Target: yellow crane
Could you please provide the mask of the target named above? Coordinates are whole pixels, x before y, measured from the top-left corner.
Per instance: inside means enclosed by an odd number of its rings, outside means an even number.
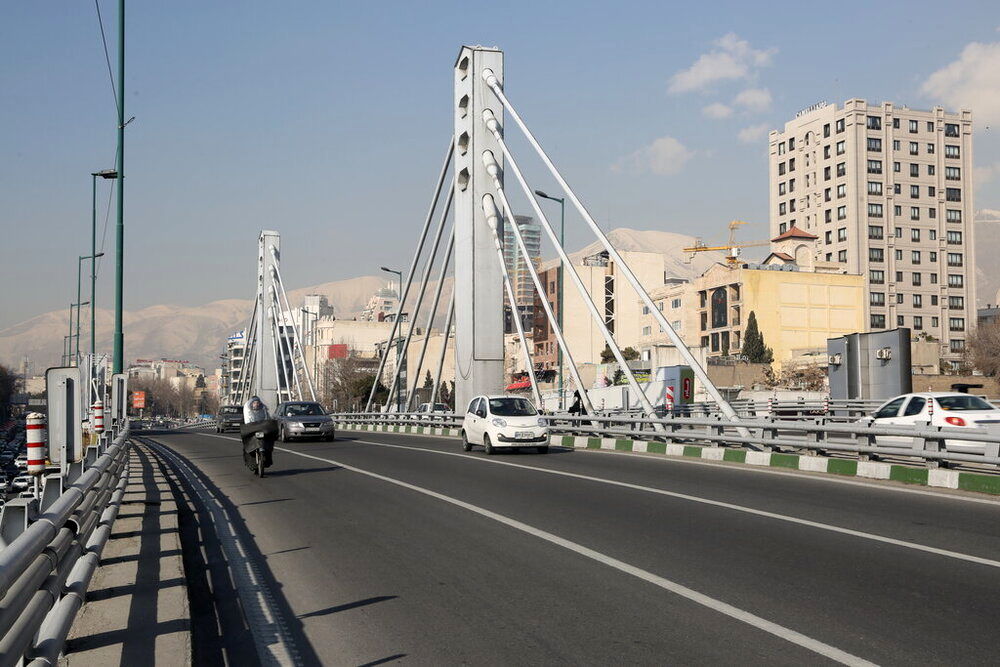
[[[735,264],[739,262],[740,251],[742,248],[768,246],[770,241],[762,241],[743,243],[736,243],[735,236],[738,227],[748,224],[747,222],[738,220],[733,220],[728,224],[729,232],[729,237],[727,245],[709,246],[704,244],[699,238],[694,246],[682,249],[685,252],[692,253],[689,259],[693,259],[693,254],[698,252],[723,250],[727,252],[726,259],[728,264]]]

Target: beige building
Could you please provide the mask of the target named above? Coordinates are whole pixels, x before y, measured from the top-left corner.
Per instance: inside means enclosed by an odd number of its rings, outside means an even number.
[[[640,338],[642,307],[637,293],[620,273],[606,251],[602,251],[576,261],[573,266],[619,347],[637,347]],[[564,299],[563,332],[576,365],[601,363],[601,354],[606,344],[599,325],[595,322],[567,270],[564,276]],[[632,251],[619,251],[621,256],[646,290],[653,290],[663,285],[668,280],[666,257],[659,253]],[[536,306],[533,331],[534,357],[536,369],[558,369],[558,343],[539,302]],[[557,288],[558,260],[552,260],[544,264],[539,274],[545,289],[545,297],[549,302],[553,312],[557,312]]]
[[[812,358],[826,361],[826,339],[862,330],[864,311],[861,301],[865,288],[862,276],[830,271],[823,266],[809,270],[771,256],[762,264],[715,264],[699,278],[689,282],[677,282],[663,287],[650,294],[656,306],[690,347],[699,348],[706,359],[740,355],[750,312],[754,313],[766,345],[772,349],[775,363],[779,366]],[[642,335],[638,348],[643,359],[659,366],[665,357],[663,348],[673,348],[652,313],[644,309],[640,322]]]
[[[941,358],[957,369],[970,328],[974,325],[973,189],[972,122],[970,110],[951,114],[938,106],[929,111],[918,111],[888,103],[870,105],[863,99],[851,99],[842,106],[819,104],[802,111],[781,130],[769,133],[770,222],[772,235],[779,236],[795,228],[819,237],[813,253],[816,260],[841,264],[849,274],[859,274],[865,278],[864,331],[909,327],[915,335],[923,333],[939,341]]]

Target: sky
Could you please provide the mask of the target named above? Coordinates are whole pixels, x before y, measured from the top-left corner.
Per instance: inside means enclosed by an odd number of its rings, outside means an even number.
[[[461,44],[496,45],[505,51],[505,92],[603,228],[665,229],[723,241],[729,219],[750,221],[740,232],[742,241],[766,240],[768,206],[766,136],[805,106],[857,97],[918,107],[972,108],[975,116],[976,208],[1000,208],[1000,9],[992,2],[767,3],[561,2],[213,2],[174,0],[165,3],[131,2],[127,10],[126,117],[136,116],[125,132],[126,309],[165,303],[188,305],[252,296],[257,234],[264,227],[282,232],[283,276],[288,289],[378,272],[379,266],[407,267],[452,129],[452,67]],[[75,300],[77,257],[90,253],[92,171],[114,167],[116,110],[94,2],[8,3],[0,35],[0,329]],[[507,138],[534,188],[558,189],[510,127]],[[99,183],[98,244],[112,259],[115,213],[108,210],[109,183]],[[117,1],[98,0],[116,67]],[[111,306],[113,262],[101,260],[97,305]],[[574,249],[592,241],[578,216],[567,214],[567,245]],[[527,200],[512,196],[515,208],[528,212]]]

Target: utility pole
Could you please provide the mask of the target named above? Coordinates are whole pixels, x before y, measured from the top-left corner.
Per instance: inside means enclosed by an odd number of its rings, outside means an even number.
[[[117,200],[115,295],[115,324],[113,346],[113,373],[123,373],[124,346],[123,325],[123,275],[124,231],[123,211],[124,205],[124,141],[125,113],[124,109],[125,89],[125,0],[119,0],[118,6],[119,10],[118,93],[118,159],[116,167],[118,183]]]
[[[96,260],[99,256],[103,256],[103,252],[98,255],[96,249],[96,180],[98,176],[105,179],[113,179],[117,178],[117,172],[113,170],[104,170],[92,173],[92,244],[91,267],[90,324],[90,351],[92,358],[95,354],[96,308]]]

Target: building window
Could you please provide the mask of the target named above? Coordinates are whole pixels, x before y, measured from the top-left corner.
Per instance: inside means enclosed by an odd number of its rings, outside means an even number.
[[[909,172],[911,177],[919,177],[919,165],[915,163],[910,163],[909,168]]]
[[[893,188],[894,194],[898,195],[901,194],[901,183],[897,183],[899,182],[893,184]]]
[[[831,132],[830,124],[826,123],[823,127],[823,136],[824,138],[828,138],[830,136]]]
[[[828,245],[832,243],[832,232],[830,231],[826,231],[825,234],[825,243]]]
[[[919,154],[919,146],[918,142],[909,142],[909,154],[915,156]]]
[[[671,300],[671,308],[676,309],[681,307],[682,301],[680,298],[676,298]]]
[[[917,250],[913,250],[911,253],[911,262],[914,264],[921,264],[921,251]]]
[[[867,149],[872,152],[882,152],[882,140],[878,138],[867,138]],[[840,154],[840,152],[837,153]]]
[[[786,184],[784,181],[780,182],[778,188],[778,192],[779,196],[782,196],[786,194]]]
[[[894,152],[895,151],[899,151],[900,149],[900,141],[898,140],[893,140],[892,144]]]
[[[900,315],[897,315],[896,321],[897,327],[901,327],[905,326],[905,320],[904,316]]]
[[[867,160],[867,172],[870,174],[882,174],[882,160]]]
[[[932,198],[936,196],[936,187],[934,186],[928,186],[928,196]],[[934,217],[933,215],[930,217]]]
[[[895,274],[895,282],[899,283],[903,281],[903,272],[901,271],[896,271]]]
[[[960,158],[960,146],[956,145],[945,145],[945,158],[952,158],[956,159]]]
[[[915,228],[911,229],[911,241],[918,242],[920,241],[920,230]],[[912,211],[911,214],[912,216]]]
[[[845,119],[836,120],[835,128],[837,133],[842,133],[845,129]]]
[[[846,151],[846,142],[842,140],[836,143],[836,155],[843,155]]]
[[[959,167],[955,167],[945,166],[945,180],[961,180],[961,170]]]
[[[837,261],[840,263],[846,263],[847,261],[847,251],[845,250],[839,250],[838,253],[837,257],[838,257]]]
[[[779,235],[784,234],[787,230],[787,223],[781,223],[779,226]],[[783,207],[784,205],[785,204],[780,205]]]
[[[795,188],[795,179],[793,178],[788,181],[788,189],[789,193],[794,192]]]
[[[788,168],[789,172],[791,172],[795,170],[795,158],[790,158],[788,162]]]
[[[939,318],[935,316],[932,316],[931,321],[931,327],[935,329],[939,327]]]
[[[958,267],[963,266],[963,257],[962,253],[947,253],[947,265],[953,267]]]
[[[958,231],[947,231],[947,243],[953,245],[958,245],[962,244],[962,232]]]
[[[823,155],[824,159],[829,159],[831,155],[831,149],[830,145],[825,145],[823,148]]]
[[[935,144],[933,143],[927,143],[926,146],[926,150],[928,154],[934,154],[935,152]]]
[[[792,137],[788,139],[788,150],[790,151],[795,149],[795,139],[796,138]]]
[[[883,218],[883,205],[875,203],[869,203],[867,206],[868,216],[874,218]],[[838,219],[842,219],[839,214],[840,209],[838,209]],[[844,216],[846,218],[846,210]],[[847,208],[845,207],[839,207],[842,208]]]
[[[778,164],[778,175],[780,176],[785,174],[786,172],[786,163],[783,161]]]
[[[893,162],[893,171],[897,173],[901,172],[901,163],[899,162]]]
[[[923,330],[923,320],[922,316],[913,316],[913,330]]]
[[[884,227],[877,225],[868,225],[868,239],[874,239],[879,240],[884,238]]]
[[[884,262],[884,253],[883,249],[879,248],[869,248],[869,261],[874,262]]]
[[[847,231],[846,227],[837,229],[838,235],[838,241],[843,242],[847,240]]]
[[[779,215],[785,215],[787,211],[787,208],[786,203],[782,202],[780,203],[779,204]]]
[[[960,296],[949,296],[948,301],[949,309],[956,310],[964,310],[964,297]]]
[[[837,187],[837,198],[842,198],[846,196],[846,184],[839,184]]]
[[[932,207],[928,207],[928,217],[931,219],[936,219],[936,208]],[[931,239],[934,240],[934,236],[932,235]]]
[[[846,163],[842,162],[837,164],[837,169],[836,174],[838,177],[842,177],[846,175]]]
[[[937,284],[938,282],[938,274],[936,273],[930,273],[929,276],[929,280],[930,284]]]
[[[910,133],[918,133],[918,121],[914,120],[908,120],[908,128]]]
[[[948,209],[946,211],[946,218],[947,222],[954,222],[958,223],[962,222],[962,210]]]
[[[868,189],[868,195],[883,195],[883,184],[880,182],[874,182],[870,181],[867,183]]]
[[[872,314],[870,318],[871,329],[885,329],[885,314]]]
[[[929,251],[929,262],[934,263],[938,262],[937,261],[937,252],[933,251]]]
[[[960,332],[965,330],[965,322],[964,318],[949,318],[949,330],[951,331]]]
[[[955,287],[959,288],[964,287],[964,278],[962,274],[948,274],[948,287]]]
[[[846,211],[847,206],[839,206],[837,209],[837,219],[840,220],[846,219],[847,216]]]
[[[905,296],[901,293],[897,293],[896,296],[896,303],[898,304],[902,304],[903,302],[903,296]]]
[[[922,278],[921,273],[917,272],[912,272],[912,286],[921,286],[922,282]]]
[[[832,221],[832,209],[826,209],[824,212],[824,218],[826,223],[828,223]]]
[[[900,119],[898,118],[893,118],[892,122],[892,126],[895,130],[900,128]]]
[[[917,185],[911,185],[910,188],[910,198],[919,198],[919,186]]]
[[[831,189],[829,188],[825,188],[824,193],[824,201],[828,202],[832,200],[831,193]]]
[[[945,123],[945,137],[958,137],[960,136],[958,124],[953,124]]]
[[[789,207],[788,208],[789,212],[794,212],[796,209],[796,200],[791,198],[788,202]]]
[[[642,334],[643,336],[647,336],[651,335],[651,326],[644,326],[642,330]]]
[[[960,353],[964,352],[965,348],[965,341],[960,339],[953,339],[949,341],[949,348],[950,352],[955,353]]]
[[[912,298],[913,302],[913,307],[918,308],[922,308],[922,295],[918,294],[914,294]]]
[[[870,292],[870,306],[885,306],[885,292]]]
[[[866,125],[868,129],[873,130],[881,130],[881,118],[877,116],[867,116],[867,121]]]
[[[786,151],[786,146],[785,142],[780,142],[778,145],[778,155],[784,155]]]
[[[726,287],[716,289],[712,293],[711,318],[712,328],[718,328],[727,326],[728,322],[728,299]]]
[[[915,206],[910,208],[910,219],[915,221],[920,219],[920,208]],[[917,237],[911,240],[919,241],[919,237],[920,233],[916,228],[911,231],[911,236]]]
[[[869,282],[872,284],[877,284],[879,285],[884,284],[884,271],[880,270],[870,270],[869,275]]]
[[[958,188],[946,188],[946,201],[959,202],[961,201],[961,190]]]

